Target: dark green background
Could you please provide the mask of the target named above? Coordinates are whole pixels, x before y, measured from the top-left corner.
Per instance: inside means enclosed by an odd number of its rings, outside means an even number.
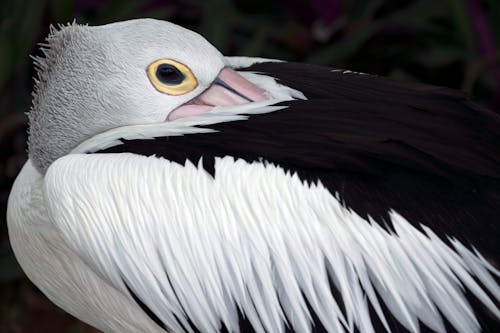
[[[287,1],[245,0],[172,1],[62,0],[23,1],[1,0],[0,5],[0,281],[0,332],[95,332],[55,307],[27,280],[16,263],[9,246],[5,217],[6,203],[12,182],[26,158],[26,115],[31,103],[32,78],[35,74],[29,54],[39,55],[36,44],[43,41],[48,32],[49,24],[65,23],[74,19],[79,23],[94,25],[141,17],[151,17],[168,20],[199,32],[227,55],[260,56],[327,65],[386,76],[399,80],[419,81],[464,90],[480,103],[498,112],[500,107],[500,0],[420,0],[414,1],[390,0],[316,0],[312,1],[296,0]]]

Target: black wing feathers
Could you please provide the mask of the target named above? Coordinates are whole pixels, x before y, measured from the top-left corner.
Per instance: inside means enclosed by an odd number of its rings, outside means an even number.
[[[457,238],[469,247],[475,247],[492,263],[497,264],[500,214],[500,116],[476,105],[460,92],[445,88],[397,82],[380,77],[332,70],[328,68],[301,64],[272,62],[257,64],[243,70],[261,73],[275,77],[279,83],[300,90],[309,99],[283,102],[288,108],[270,113],[250,116],[248,120],[223,123],[208,126],[218,132],[210,133],[158,138],[154,140],[132,140],[99,153],[124,152],[160,156],[183,164],[187,159],[196,164],[202,156],[204,167],[214,175],[214,157],[232,156],[250,161],[264,160],[281,166],[308,181],[320,181],[333,193],[337,193],[345,205],[365,218],[369,216],[386,228],[392,228],[388,214],[393,209],[419,228],[421,224],[428,226],[444,240],[449,236]],[[480,320],[484,322],[494,320],[482,312]],[[394,322],[394,331],[399,331],[400,325]]]
[[[497,256],[498,224],[500,213],[500,117],[474,104],[461,93],[447,88],[402,83],[375,76],[334,71],[324,67],[289,63],[260,63],[246,69],[275,77],[281,83],[303,92],[308,99],[281,103],[289,107],[280,111],[252,116],[248,120],[209,125],[218,132],[162,138],[152,141],[133,140],[101,152],[131,152],[147,155],[155,154],[180,163],[188,159],[197,163],[202,156],[205,168],[213,174],[213,158],[228,155],[251,161],[262,159],[277,164],[309,181],[320,181],[334,193],[338,193],[347,206],[362,216],[369,216],[390,228],[388,213],[392,208],[415,225],[425,224],[443,238],[455,236],[468,245],[474,245],[488,257]]]

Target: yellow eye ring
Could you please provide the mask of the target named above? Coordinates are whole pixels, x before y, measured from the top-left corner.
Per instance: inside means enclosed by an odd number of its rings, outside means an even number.
[[[182,95],[191,91],[197,87],[198,83],[194,75],[188,67],[181,63],[170,59],[159,59],[148,66],[146,71],[149,79],[155,88],[159,92],[171,95]]]

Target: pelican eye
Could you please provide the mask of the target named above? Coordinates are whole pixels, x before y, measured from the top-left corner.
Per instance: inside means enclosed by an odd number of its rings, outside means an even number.
[[[180,95],[188,93],[197,87],[198,83],[194,75],[188,67],[181,63],[170,59],[159,59],[148,66],[147,73],[149,79],[157,91],[170,95]]]
[[[156,76],[161,83],[168,85],[177,85],[183,82],[185,78],[185,76],[174,66],[170,64],[162,64],[157,67],[156,74]]]

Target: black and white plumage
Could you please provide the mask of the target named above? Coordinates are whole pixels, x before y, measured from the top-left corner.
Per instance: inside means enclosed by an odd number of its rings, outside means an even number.
[[[9,202],[9,230],[13,247],[26,273],[51,300],[79,318],[107,332],[218,332],[289,332],[458,331],[463,332],[494,331],[498,327],[500,291],[498,283],[498,227],[500,207],[500,117],[477,106],[459,92],[443,88],[399,83],[375,76],[314,66],[246,58],[223,58],[224,66],[234,68],[246,79],[265,90],[270,100],[225,107],[168,122],[139,122],[107,128],[77,141],[61,158],[39,158],[44,163],[28,162],[17,181]],[[135,24],[162,24],[139,20]]]

